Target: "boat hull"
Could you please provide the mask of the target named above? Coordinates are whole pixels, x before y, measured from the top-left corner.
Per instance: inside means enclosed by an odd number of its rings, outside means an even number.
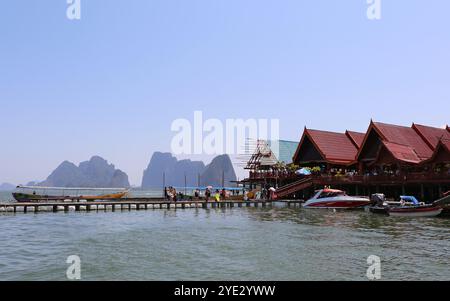
[[[340,199],[336,200],[329,200],[317,201],[319,200],[309,201],[303,205],[304,208],[319,209],[351,209],[358,208],[366,206],[370,204],[370,200],[366,199]]]
[[[15,200],[22,203],[27,202],[32,202],[55,201],[59,201],[67,199],[78,199],[90,201],[105,200],[119,200],[123,198],[127,195],[127,192],[122,192],[120,193],[110,194],[95,196],[79,196],[75,197],[65,196],[56,196],[40,195],[20,193],[14,193],[12,194]]]
[[[382,214],[387,215],[388,213],[388,209],[387,207],[373,206],[368,208],[371,213],[378,214]]]
[[[399,208],[394,208],[389,210],[388,213],[390,216],[397,217],[435,217],[441,214],[443,210],[442,208],[436,207],[431,207],[427,207]]]

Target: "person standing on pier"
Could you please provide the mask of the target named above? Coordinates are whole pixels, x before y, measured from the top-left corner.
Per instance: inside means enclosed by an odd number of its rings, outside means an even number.
[[[221,200],[221,198],[219,190],[216,190],[215,196],[215,200],[216,202],[220,202]]]
[[[211,195],[211,192],[208,187],[205,192],[205,198],[207,202],[208,202]]]

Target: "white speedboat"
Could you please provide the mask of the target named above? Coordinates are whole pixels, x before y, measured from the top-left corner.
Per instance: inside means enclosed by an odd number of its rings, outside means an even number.
[[[344,191],[332,189],[323,189],[316,192],[315,196],[306,202],[303,206],[305,208],[318,208],[341,209],[347,209],[363,207],[369,205],[371,202],[369,198],[363,197],[355,197],[347,195]]]

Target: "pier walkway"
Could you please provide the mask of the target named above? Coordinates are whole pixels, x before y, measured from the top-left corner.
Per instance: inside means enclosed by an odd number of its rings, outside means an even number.
[[[276,202],[285,204],[288,206],[300,204],[300,201],[259,201],[255,200],[249,201],[228,201],[226,200],[218,202],[208,201],[186,201],[172,202],[161,199],[157,200],[153,199],[129,199],[131,200],[111,201],[77,202],[37,202],[21,203],[17,202],[11,203],[0,203],[0,212],[21,212],[23,213],[32,212],[36,213],[41,212],[57,212],[62,211],[66,212],[73,211],[112,211],[137,210],[164,209],[168,210],[177,209],[200,208],[205,209],[211,208],[258,207],[263,207],[271,206]]]

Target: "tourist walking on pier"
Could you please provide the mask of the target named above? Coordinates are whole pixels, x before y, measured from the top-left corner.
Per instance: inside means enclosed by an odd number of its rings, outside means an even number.
[[[216,202],[220,202],[221,200],[221,198],[219,190],[216,190],[215,199]]]
[[[208,187],[205,192],[205,197],[206,201],[209,201],[209,199],[211,196],[211,192]]]

